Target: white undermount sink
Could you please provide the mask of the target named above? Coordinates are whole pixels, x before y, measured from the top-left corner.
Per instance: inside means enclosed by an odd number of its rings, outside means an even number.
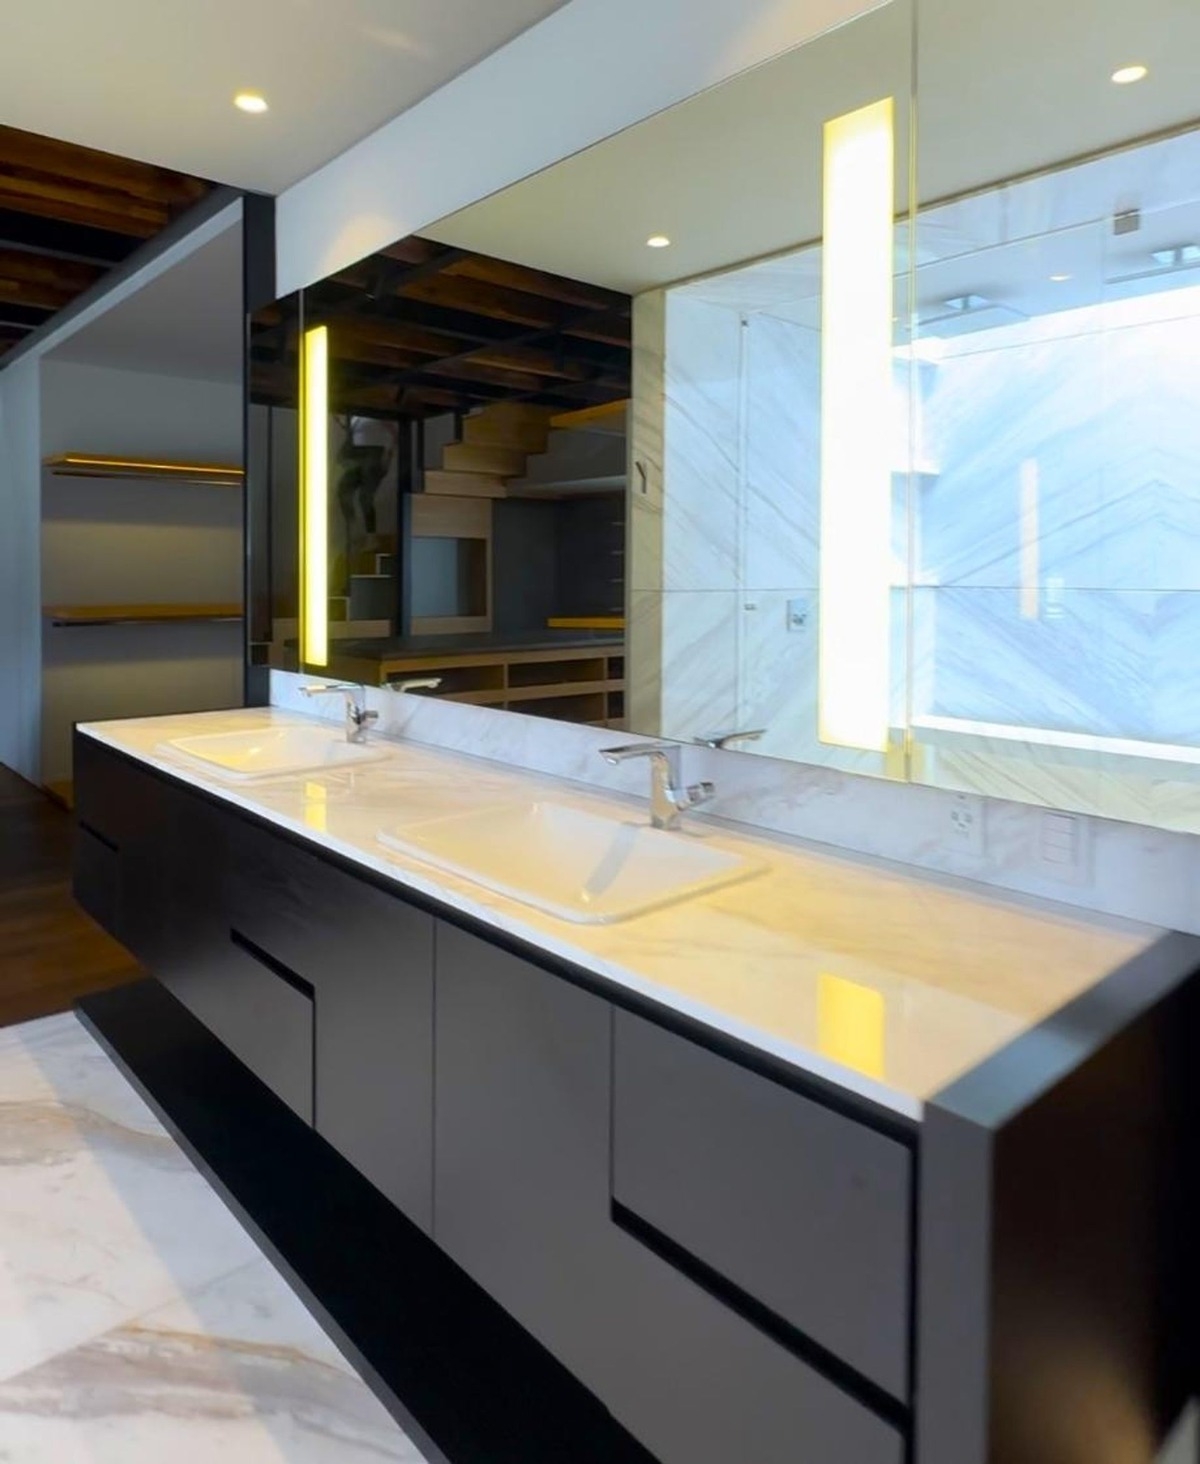
[[[700,895],[760,872],[762,865],[712,844],[701,834],[657,830],[643,822],[608,817],[550,802],[535,801],[495,806],[413,822],[378,833],[384,845],[567,921],[607,924]]]
[[[206,771],[226,780],[245,782],[288,774],[333,771],[379,760],[388,756],[387,750],[376,745],[350,743],[341,730],[322,726],[269,726],[261,729],[197,735],[168,741],[162,747],[204,767]]]

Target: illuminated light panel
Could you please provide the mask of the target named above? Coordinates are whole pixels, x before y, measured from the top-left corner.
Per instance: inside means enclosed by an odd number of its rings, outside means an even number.
[[[648,247],[658,249],[669,247],[672,242],[668,236],[660,234],[656,234],[649,237],[646,242]]]
[[[895,142],[894,99],[887,98],[825,123],[824,141],[819,668],[819,738],[826,744],[886,752],[889,733],[891,608],[890,601],[892,469],[888,426],[892,412],[893,247]]]
[[[301,439],[301,663],[322,668],[328,664],[328,580],[327,551],[328,501],[328,330],[323,325],[305,332],[302,363],[300,429]]]
[[[269,109],[267,101],[261,94],[254,92],[240,92],[234,96],[234,104],[238,109],[250,114],[263,114]]]
[[[818,1043],[823,1055],[862,1074],[881,1080],[885,1077],[885,1003],[882,993],[831,973],[821,972],[818,976]]]
[[[1149,74],[1148,67],[1142,64],[1131,64],[1116,69],[1112,74],[1111,78],[1112,82],[1118,85],[1130,85],[1144,80]]]

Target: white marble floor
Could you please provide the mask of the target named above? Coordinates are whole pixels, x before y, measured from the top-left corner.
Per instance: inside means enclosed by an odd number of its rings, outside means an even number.
[[[6,1464],[355,1464],[386,1459],[422,1464],[423,1457],[317,1325],[281,1277],[85,1029],[69,1014],[0,1031],[0,1462]]]

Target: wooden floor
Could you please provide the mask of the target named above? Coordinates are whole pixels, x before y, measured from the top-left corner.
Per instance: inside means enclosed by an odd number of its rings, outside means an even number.
[[[76,906],[71,896],[71,816],[44,794],[0,766],[0,1027],[69,1009],[77,997],[134,980],[143,974],[131,956]]]

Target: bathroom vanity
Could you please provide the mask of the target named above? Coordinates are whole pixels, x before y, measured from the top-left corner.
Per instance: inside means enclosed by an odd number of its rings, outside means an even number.
[[[428,748],[379,742],[376,762],[240,782],[201,771],[170,748],[185,735],[326,723],[249,711],[85,726],[76,731],[77,897],[275,1096],[343,1156],[550,1351],[664,1464],[1149,1464],[1194,1381],[1194,1110],[1189,1058],[1195,1039],[1200,941],[852,860],[792,841],[765,842],[698,819],[683,833],[753,861],[754,876],[622,922],[573,924],[381,844],[378,833],[398,821],[535,797],[639,823],[642,807]]]

